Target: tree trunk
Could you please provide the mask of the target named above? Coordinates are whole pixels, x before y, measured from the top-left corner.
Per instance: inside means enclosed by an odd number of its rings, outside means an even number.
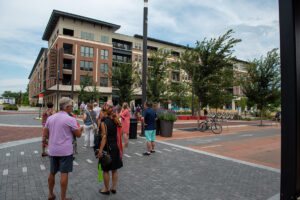
[[[197,122],[198,126],[197,124],[198,130],[200,130],[200,113],[201,103],[198,97],[197,111]]]

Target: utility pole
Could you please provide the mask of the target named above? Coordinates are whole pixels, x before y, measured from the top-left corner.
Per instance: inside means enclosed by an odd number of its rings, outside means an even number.
[[[148,16],[148,0],[144,0],[144,10],[143,27],[143,63],[142,80],[142,107],[144,111],[144,105],[146,101],[146,88],[147,70],[147,34]],[[144,127],[142,123],[142,131],[141,136],[144,136]]]

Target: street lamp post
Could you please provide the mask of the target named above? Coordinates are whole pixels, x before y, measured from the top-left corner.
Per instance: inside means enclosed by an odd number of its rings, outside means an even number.
[[[148,13],[148,0],[144,0],[144,10],[143,27],[143,63],[142,80],[142,104],[144,107],[144,103],[146,102],[146,87],[147,69],[147,25],[148,21],[147,17]]]
[[[148,21],[147,17],[148,13],[148,0],[144,0],[144,10],[143,27],[143,61],[142,86],[142,107],[144,111],[144,105],[146,101],[146,87],[147,69],[147,27]],[[141,135],[144,136],[144,127],[142,124],[142,131]]]

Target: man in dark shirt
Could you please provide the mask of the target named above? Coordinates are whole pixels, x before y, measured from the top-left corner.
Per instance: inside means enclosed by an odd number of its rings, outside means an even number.
[[[147,152],[144,153],[144,155],[151,155],[151,153],[155,153],[154,146],[155,148],[155,143],[156,127],[155,122],[156,118],[156,114],[154,110],[151,108],[151,104],[149,102],[145,102],[144,109],[142,117],[142,121],[144,126],[146,139],[147,143]],[[152,150],[151,148],[152,146]]]

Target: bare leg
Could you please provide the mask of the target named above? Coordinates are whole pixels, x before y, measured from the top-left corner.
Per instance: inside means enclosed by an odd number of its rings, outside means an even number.
[[[55,184],[55,173],[52,173],[50,172],[48,179],[49,192],[49,196],[48,198],[50,199],[54,197],[53,189]]]
[[[124,147],[128,147],[128,139],[129,141],[128,137],[129,139],[129,134],[127,134],[123,132],[124,142],[125,140]]]
[[[65,200],[66,196],[66,192],[68,183],[68,173],[61,173],[60,186],[61,184],[61,200]]]
[[[107,171],[103,171],[103,177],[104,181],[105,189],[101,190],[101,192],[105,192],[109,191],[109,181],[110,177],[109,176],[109,172]]]
[[[147,142],[147,152],[150,152],[151,148],[151,142]]]
[[[155,142],[153,141],[151,142],[152,148],[153,151],[155,147]]]
[[[114,190],[116,190],[116,186],[118,177],[118,173],[117,170],[113,170],[112,173],[112,185],[111,189]]]

